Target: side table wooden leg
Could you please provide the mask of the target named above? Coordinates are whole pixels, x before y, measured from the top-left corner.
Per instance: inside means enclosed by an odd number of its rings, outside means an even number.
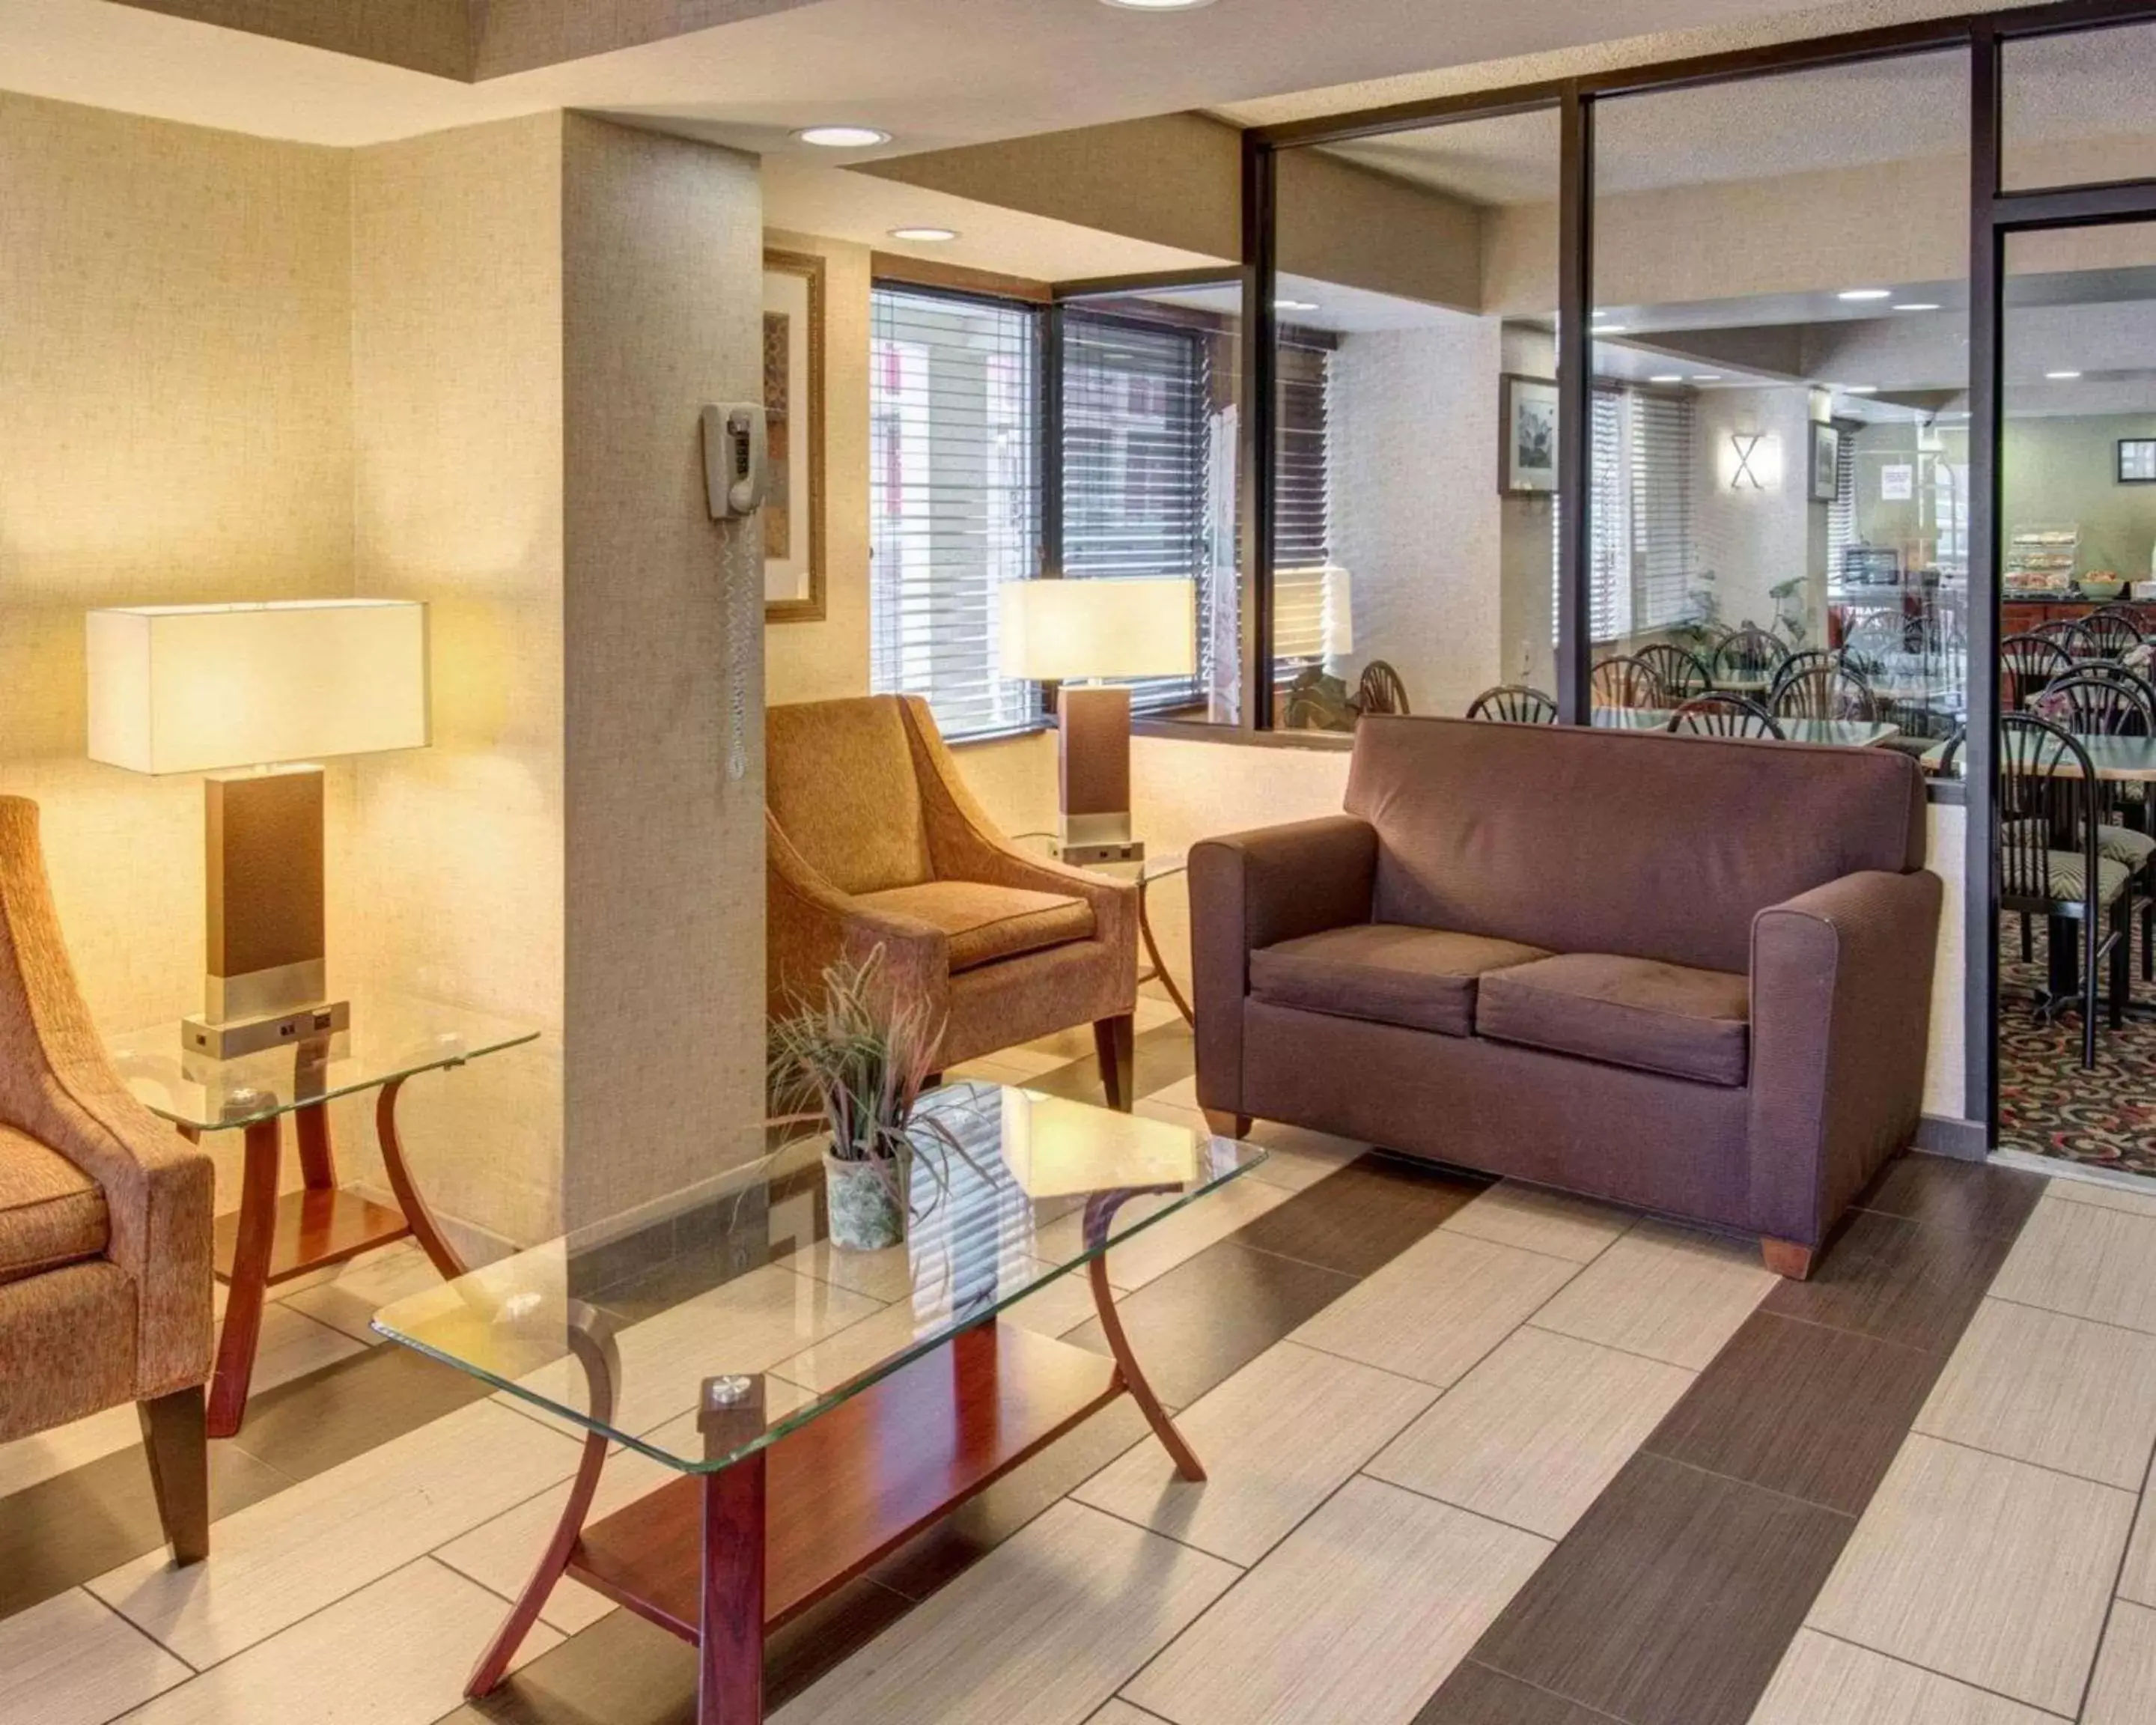
[[[1139,930],[1147,955],[1152,967],[1154,978],[1158,980],[1183,1020],[1194,1027],[1194,1012],[1166,966],[1152,927],[1147,911],[1147,881],[1142,876],[1137,884],[1137,910]]]
[[[762,1719],[762,1675],[765,1585],[766,1452],[761,1450],[703,1478],[701,1486],[702,1568],[699,1633],[698,1725],[758,1725]]]
[[[1113,1214],[1135,1191],[1101,1194],[1089,1201],[1086,1216],[1086,1236],[1091,1256],[1088,1272],[1098,1316],[1122,1386],[1131,1394],[1184,1481],[1201,1483],[1208,1476],[1142,1373],[1122,1327],[1108,1279],[1104,1245]]]
[[[385,1170],[395,1199],[409,1227],[434,1266],[447,1280],[465,1275],[468,1267],[448,1241],[426,1206],[408,1170],[395,1122],[396,1104],[404,1081],[401,1077],[387,1083],[379,1092],[377,1108],[377,1132]]]
[[[275,1232],[281,1138],[280,1122],[275,1117],[246,1126],[241,1202],[234,1254],[208,1409],[208,1430],[212,1438],[229,1438],[238,1431],[244,1418],[259,1337]]]
[[[310,1190],[331,1190],[336,1184],[330,1118],[326,1104],[316,1103],[297,1109],[295,1117],[299,1158],[305,1185]]]

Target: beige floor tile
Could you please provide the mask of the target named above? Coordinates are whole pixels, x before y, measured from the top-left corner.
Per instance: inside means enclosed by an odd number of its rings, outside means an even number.
[[[0,1621],[0,1725],[101,1725],[190,1677],[190,1669],[87,1593],[75,1588]]]
[[[1177,1424],[1205,1464],[1209,1478],[1196,1485],[1182,1481],[1158,1444],[1137,1445],[1071,1495],[1086,1502],[1244,1566],[1255,1563],[1420,1411],[1436,1393],[1428,1386],[1285,1342],[1269,1349],[1178,1415]]]
[[[1309,1725],[1317,1721],[1354,1721],[1356,1725],[1406,1725],[1552,1548],[1546,1541],[1361,1476],[1348,1482],[1191,1630],[1123,1689],[1127,1697],[1176,1725]]]
[[[396,1300],[438,1285],[442,1279],[416,1242],[402,1241],[336,1268],[321,1279],[284,1296],[279,1302],[370,1345],[382,1339],[369,1327],[374,1313]]]
[[[1316,1348],[1442,1388],[1456,1381],[1579,1271],[1577,1266],[1553,1257],[1439,1230],[1424,1237],[1306,1322],[1292,1337]]]
[[[429,1559],[422,1559],[393,1573],[167,1694],[131,1717],[130,1725],[426,1725],[459,1707],[465,1679],[501,1619],[503,1604],[495,1595]],[[519,1651],[520,1665],[558,1645],[561,1638],[543,1625],[536,1625]]]
[[[963,1063],[946,1073],[947,1081],[968,1080],[1022,1088],[1029,1080],[1053,1067],[1050,1056],[1019,1060],[989,1056]]]
[[[1173,1104],[1194,1110],[1199,1109],[1194,1075],[1186,1076],[1168,1086],[1150,1093],[1147,1099]]]
[[[773,1716],[775,1725],[1078,1725],[1094,1713],[1141,1666],[1226,1589],[1240,1574],[1232,1565],[1066,1500],[1059,1502]]]
[[[773,1376],[819,1393],[833,1389],[910,1346],[925,1328],[940,1324],[938,1317],[918,1318],[911,1307],[894,1304],[769,1368]]]
[[[1004,1309],[999,1321],[1056,1337],[1098,1317],[1088,1270],[1081,1267],[1051,1279]],[[1111,1291],[1119,1294],[1125,1291],[1115,1289],[1111,1281]]]
[[[860,1251],[838,1248],[825,1240],[777,1260],[784,1266],[839,1287],[885,1302],[909,1299],[913,1290],[914,1268],[907,1247],[901,1245],[875,1251]]]
[[[333,1363],[365,1352],[368,1344],[352,1334],[284,1301],[274,1301],[264,1307],[251,1393],[258,1393],[306,1374]]]
[[[1447,1230],[1582,1263],[1590,1262],[1640,1219],[1635,1213],[1544,1189],[1508,1181],[1487,1189],[1443,1223]]]
[[[2156,1608],[2156,1493],[2150,1493],[2143,1500],[2117,1590],[2120,1597]]]
[[[1989,1291],[1998,1298],[2156,1333],[2156,1217],[2048,1196],[2035,1206]]]
[[[1687,1370],[1529,1327],[1516,1332],[1386,1448],[1365,1471],[1375,1476],[1553,1539],[1563,1537],[1694,1380]]]
[[[1969,1327],[1913,1426],[1918,1431],[2136,1491],[2140,1489],[2156,1440],[2156,1337],[2036,1308],[1986,1299]]]
[[[1111,1285],[1124,1290],[1138,1289],[1290,1198],[1290,1191],[1245,1175],[1194,1199],[1126,1239],[1120,1236],[1108,1246],[1107,1255]],[[1043,1257],[1058,1262],[1082,1250],[1084,1224],[1082,1211],[1073,1211],[1040,1230],[1036,1250]],[[1174,1200],[1163,1197],[1131,1199],[1117,1214],[1116,1226],[1125,1227],[1130,1219],[1168,1209]]]
[[[1147,1713],[1118,1697],[1112,1699],[1089,1718],[1086,1725],[1158,1725],[1158,1716]]]
[[[2052,1716],[1806,1629],[1798,1634],[1748,1725],[2053,1725]]]
[[[2145,1725],[2156,1717],[2156,1610],[2122,1599],[2115,1604],[2107,1628],[2082,1719],[2085,1725]]]
[[[1029,1065],[1035,1070],[1044,1070],[1093,1056],[1097,1052],[1091,1025],[1077,1025],[1026,1043],[995,1050],[988,1056],[1004,1063]]]
[[[2139,1178],[2129,1187],[2081,1178],[2059,1178],[2049,1181],[2044,1196],[2049,1199],[2147,1215],[2156,1215],[2156,1182]]]
[[[1252,1170],[1251,1177],[1301,1191],[1369,1152],[1369,1145],[1306,1128],[1278,1122],[1259,1122],[1246,1136],[1246,1140],[1267,1150],[1267,1159]]]
[[[1840,1638],[2055,1712],[2071,1716],[2078,1707],[2133,1512],[2132,1494],[1915,1434],[1907,1439],[1810,1613],[1810,1625]]]
[[[1537,1326],[1696,1370],[1707,1366],[1778,1280],[1759,1264],[1754,1250],[1709,1235],[1650,1221],[1643,1222],[1611,1245],[1535,1318]]]
[[[230,1657],[568,1477],[577,1459],[577,1445],[545,1425],[488,1402],[475,1404],[250,1506],[217,1523],[213,1561],[182,1570],[171,1569],[160,1550],[93,1580],[90,1589],[198,1669]]]
[[[1134,1009],[1135,1026],[1140,1032],[1182,1022],[1181,1015],[1171,1001],[1162,996],[1141,992],[1137,998]]]

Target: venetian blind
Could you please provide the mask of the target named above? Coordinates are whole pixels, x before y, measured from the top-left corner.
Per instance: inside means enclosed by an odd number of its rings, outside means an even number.
[[[878,692],[910,692],[927,698],[945,736],[978,735],[1031,723],[1040,711],[1034,686],[998,675],[998,590],[1004,583],[1040,573],[1040,315],[1032,307],[879,285],[872,294],[871,412],[871,685]]]
[[[1629,424],[1633,561],[1631,629],[1641,633],[1667,629],[1686,619],[1695,576],[1693,547],[1695,413],[1693,398],[1628,390],[1622,397]]]

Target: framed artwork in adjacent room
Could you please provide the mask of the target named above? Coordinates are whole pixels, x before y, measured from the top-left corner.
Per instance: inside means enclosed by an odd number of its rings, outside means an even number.
[[[767,249],[763,259],[763,392],[768,425],[768,488],[762,510],[766,621],[771,623],[822,620],[825,614],[825,264],[819,256]]]
[[[1813,501],[1833,503],[1837,493],[1841,432],[1835,424],[1814,421],[1810,425],[1809,496]]]
[[[2123,439],[2117,442],[2116,480],[2121,484],[2156,484],[2156,439]]]
[[[1501,374],[1499,490],[1507,497],[1532,497],[1553,495],[1557,485],[1558,389],[1554,380],[1509,373]]]

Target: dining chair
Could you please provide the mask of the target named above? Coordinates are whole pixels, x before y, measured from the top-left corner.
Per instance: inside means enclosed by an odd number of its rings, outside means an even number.
[[[1373,660],[1363,668],[1354,702],[1359,714],[1409,715],[1412,711],[1404,684],[1396,669],[1385,660]]]
[[[2110,660],[2122,660],[2128,652],[2142,644],[2145,635],[2133,614],[2108,606],[2081,620],[2080,629],[2092,655]]]
[[[2056,619],[2038,625],[2029,633],[2055,643],[2075,660],[2106,656],[2092,650],[2087,643],[2086,629],[2080,620],[2068,619]]]
[[[2056,678],[2075,670],[2074,655],[2056,641],[2034,632],[2006,636],[1999,644],[1999,653],[2003,682],[2002,705],[2010,710],[2025,709],[2030,700]]]
[[[1842,659],[1868,676],[1883,678],[1890,671],[1894,659],[1911,652],[1911,627],[1900,613],[1874,611],[1857,619],[1843,635]]]
[[[1625,709],[1659,709],[1671,705],[1670,694],[1652,666],[1635,656],[1614,655],[1598,661],[1592,670],[1590,683],[1592,701],[1595,706]]]
[[[2078,737],[2156,737],[2156,690],[2126,667],[2109,664],[2087,666],[2055,680],[2035,698],[2030,711]],[[2097,785],[2092,800],[2098,819],[2097,846],[2101,854],[2126,865],[2132,872],[2141,910],[2143,979],[2156,981],[2156,836],[2150,834],[2149,806],[2143,785],[2106,779]]]
[[[1638,649],[1633,656],[1649,666],[1661,680],[1668,699],[1679,701],[1707,692],[1713,686],[1708,667],[1697,655],[1671,643],[1655,643]]]
[[[1711,681],[1715,689],[1745,692],[1756,689],[1763,691],[1771,688],[1777,672],[1789,655],[1789,649],[1780,639],[1765,629],[1747,624],[1735,630],[1717,646],[1709,667]]]
[[[1465,715],[1468,719],[1531,724],[1555,724],[1558,715],[1558,703],[1548,694],[1527,685],[1499,685],[1481,693],[1469,706]]]
[[[1872,721],[1877,716],[1878,704],[1868,682],[1857,671],[1828,655],[1799,666],[1794,658],[1778,679],[1767,706],[1778,718]]]
[[[1685,701],[1677,707],[1665,728],[1670,732],[1726,737],[1750,737],[1785,740],[1785,733],[1771,712],[1750,698],[1726,691],[1716,691]]]
[[[2131,870],[2101,854],[2092,798],[2097,783],[2088,752],[2070,732],[2033,714],[2002,715],[1999,734],[1999,903],[2002,909],[2048,918],[2056,932],[2063,922],[2077,925],[2079,951],[2077,988],[2082,1017],[2082,1068],[2096,1065],[2099,968],[2107,957],[2110,962],[2110,1015],[2113,1029],[2122,1023],[2128,980],[2124,942]],[[2039,1011],[2048,1016],[2064,1004],[2053,987],[2039,994]],[[2053,976],[2063,979],[2064,969],[2055,962]]]

